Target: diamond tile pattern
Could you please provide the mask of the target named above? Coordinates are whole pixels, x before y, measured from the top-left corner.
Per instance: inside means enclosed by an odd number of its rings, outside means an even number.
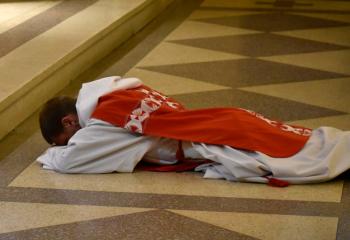
[[[273,215],[267,216],[262,214],[230,213],[210,212],[188,211],[183,211],[173,211],[179,214],[193,218],[204,222],[211,223],[224,228],[240,232],[261,239],[267,239],[276,240],[288,238],[289,233],[297,237],[298,240],[323,239],[332,239],[336,231],[337,219],[328,217],[318,218],[314,217],[296,216]],[[278,236],[273,232],[268,230],[271,225],[282,230],[285,225],[290,231],[280,231]],[[323,226],[318,232],[310,231],[314,226]],[[265,231],[257,231],[253,226],[264,226]],[[223,221],[215,221],[215,219],[219,219]]]
[[[350,26],[346,26],[344,27],[337,27],[327,28],[327,34],[324,33],[324,29],[300,30],[299,30],[280,32],[277,34],[305,39],[311,40],[315,40],[330,43],[337,44],[345,46],[350,46]]]
[[[344,115],[345,113],[343,112],[299,102],[261,94],[233,89],[231,90],[225,90],[196,93],[192,93],[191,95],[185,94],[174,95],[173,97],[187,106],[194,109],[198,108],[225,107],[239,106],[239,107],[252,110],[258,112],[271,119],[274,119],[282,121],[291,121],[309,119],[331,116]]]
[[[301,54],[281,55],[277,56],[261,57],[262,59],[279,63],[289,64],[313,69],[318,69],[336,73],[341,73],[347,75],[345,76],[350,76],[350,69],[348,64],[350,61],[350,50],[335,51],[323,52],[307,53]]]
[[[236,106],[254,110],[270,118],[317,127],[326,124],[350,131],[350,115],[347,90],[350,73],[348,66],[350,55],[348,35],[350,24],[350,1],[328,1],[270,0],[263,1],[247,0],[196,0],[182,2],[173,6],[139,35],[127,42],[122,55],[120,48],[87,75],[102,77],[104,73],[139,77],[148,85],[172,96],[191,108]],[[295,239],[350,240],[350,171],[332,182],[291,187],[282,189],[269,187],[262,184],[224,182],[220,180],[204,180],[199,173],[150,173],[140,172],[130,175],[117,174],[65,175],[44,170],[32,161],[47,147],[37,131],[0,162],[0,215],[3,222],[0,239],[156,239],[212,239],[248,239],[291,240]],[[11,32],[32,28],[22,25]],[[40,32],[45,37],[45,29],[39,23]],[[331,5],[332,13],[326,10]]]
[[[221,25],[244,28],[249,29],[263,31],[282,31],[302,29],[322,28],[331,27],[337,27],[341,26],[350,25],[348,23],[337,21],[331,20],[321,19],[298,15],[289,14],[278,12],[274,13],[258,14],[253,15],[237,16],[217,18],[211,18],[196,20],[199,21]]]
[[[225,36],[209,38],[195,39],[189,39],[173,41],[172,42],[180,44],[225,52],[241,54],[242,55],[254,57],[280,55],[286,54],[301,53],[316,52],[336,50],[346,49],[349,47],[307,40],[291,37],[282,36],[268,33],[262,33],[260,34],[254,34],[234,36]]]
[[[139,67],[142,69],[193,79],[213,83],[219,83],[234,88],[248,86],[268,84],[288,82],[292,82],[307,81],[323,79],[345,77],[346,75],[300,67],[257,59],[252,58],[248,59],[229,60],[181,64],[155,66]]]
[[[252,93],[233,89],[234,90],[224,90],[212,92],[200,93],[194,93],[190,95],[182,94],[173,96],[173,97],[191,108],[226,107],[237,107],[237,106],[257,112],[261,113],[267,117],[273,119],[277,119],[283,121],[292,121],[306,119],[342,115],[346,113],[334,110],[302,103],[261,94]],[[293,112],[289,110],[293,108]]]
[[[190,240],[194,239],[203,240],[209,239],[214,240],[226,239],[243,240],[256,240],[258,239],[247,235],[228,230],[206,223],[202,222],[176,214],[160,210],[147,213],[139,213],[82,222],[33,229],[15,232],[10,234],[0,234],[0,239],[36,239],[45,240],[49,238],[50,240],[67,239],[82,239],[86,240],[101,239],[157,239],[161,240],[176,239]]]

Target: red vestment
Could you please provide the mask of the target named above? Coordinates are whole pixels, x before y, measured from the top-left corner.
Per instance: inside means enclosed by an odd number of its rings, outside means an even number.
[[[293,126],[268,119],[263,116],[252,111],[238,108],[215,108],[195,110],[187,110],[181,104],[170,98],[165,96],[160,93],[145,86],[132,89],[114,91],[99,98],[98,104],[91,118],[99,119],[140,134],[196,142],[211,144],[227,145],[236,148],[251,151],[258,151],[266,154],[272,157],[289,157],[295,154],[302,149],[311,134],[311,130],[306,128]]]

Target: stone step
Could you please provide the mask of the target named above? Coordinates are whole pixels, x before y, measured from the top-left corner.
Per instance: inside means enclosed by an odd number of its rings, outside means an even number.
[[[8,2],[0,6],[0,115],[0,139],[1,139],[39,108],[43,103],[56,94],[73,81],[80,74],[105,56],[124,42],[143,27],[166,8],[174,0],[77,0],[71,1]]]

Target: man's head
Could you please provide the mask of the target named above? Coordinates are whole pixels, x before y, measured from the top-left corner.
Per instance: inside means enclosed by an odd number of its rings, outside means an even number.
[[[76,99],[70,97],[64,96],[60,96],[51,99],[44,105],[40,113],[39,121],[42,135],[49,144],[62,145],[66,145],[68,141],[80,128],[79,122],[75,105],[76,103]]]

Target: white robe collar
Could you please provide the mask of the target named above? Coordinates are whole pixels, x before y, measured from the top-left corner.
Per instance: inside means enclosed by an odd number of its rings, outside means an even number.
[[[122,78],[118,76],[111,76],[113,77],[108,77],[97,80],[83,84],[79,92],[77,100],[76,107],[79,119],[80,126],[85,127],[87,122],[90,118],[93,112],[96,107],[99,97],[116,90],[123,90],[137,87],[142,85],[142,81],[137,78]]]

